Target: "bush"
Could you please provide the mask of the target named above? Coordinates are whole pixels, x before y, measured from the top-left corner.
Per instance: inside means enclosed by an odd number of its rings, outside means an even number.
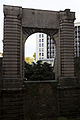
[[[25,78],[28,78],[26,79],[30,81],[43,80],[55,80],[55,73],[53,71],[53,67],[51,66],[52,65],[45,62],[46,63],[42,63],[42,61],[37,61],[37,63],[34,63],[30,65],[27,63],[25,63],[25,69],[24,67],[25,74]]]

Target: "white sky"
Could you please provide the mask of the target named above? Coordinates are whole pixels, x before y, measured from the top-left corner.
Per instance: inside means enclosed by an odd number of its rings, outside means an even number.
[[[0,51],[1,53],[3,49],[2,45],[4,44],[2,44],[3,36],[3,4],[8,5],[22,6],[24,8],[29,8],[40,9],[47,10],[51,10],[55,11],[64,10],[68,8],[72,10],[70,11],[76,12],[76,22],[79,22],[80,20],[80,0],[0,0]],[[31,44],[31,43],[29,43],[27,44],[29,44],[28,47],[31,46],[33,46],[34,46],[33,43],[36,44],[33,42],[32,42],[32,44],[32,45]],[[33,41],[34,41],[35,37],[34,35],[31,39],[34,39],[31,41]],[[28,52],[31,57],[31,53],[30,51]],[[27,43],[28,41],[27,39]]]
[[[25,44],[25,57],[33,57],[34,52],[36,52],[36,34],[37,33],[33,34],[30,36],[29,37],[26,41]]]

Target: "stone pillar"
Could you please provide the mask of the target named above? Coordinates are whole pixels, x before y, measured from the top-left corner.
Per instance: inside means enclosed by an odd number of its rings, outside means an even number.
[[[2,120],[24,120],[24,113],[23,109],[24,101],[23,87],[22,70],[22,38],[22,9],[21,7],[9,6],[4,6],[4,32],[3,49],[3,81],[2,96],[2,117],[1,115]]]
[[[60,15],[60,27],[59,32],[60,48],[60,59],[59,57],[60,63],[60,79],[64,79],[63,85],[64,84],[68,85],[73,84],[74,81],[75,83],[74,76],[74,24],[75,14],[68,9],[66,9],[63,13],[61,10]],[[61,80],[60,81],[61,83]]]
[[[55,62],[54,60],[55,64],[54,66],[55,74],[55,78],[56,80],[59,79],[59,78],[61,74],[60,60],[60,38],[59,40],[60,33],[58,31],[58,33],[54,35],[55,43],[56,48],[55,51]]]
[[[15,84],[15,82],[17,82],[16,85],[20,86],[19,85],[20,81],[19,82],[19,84],[17,80],[19,80],[22,78],[22,64],[21,66],[22,62],[22,9],[21,7],[5,6],[4,7],[4,33],[3,48],[3,72],[4,84],[3,82],[4,87],[8,87],[7,86],[12,88],[14,86],[11,86],[12,82],[14,82],[14,85],[16,88]],[[11,82],[11,84],[9,83]],[[10,87],[9,85],[10,84]]]

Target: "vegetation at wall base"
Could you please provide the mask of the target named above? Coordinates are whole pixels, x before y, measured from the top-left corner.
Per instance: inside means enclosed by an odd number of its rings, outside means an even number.
[[[69,120],[65,117],[60,117],[56,120]]]

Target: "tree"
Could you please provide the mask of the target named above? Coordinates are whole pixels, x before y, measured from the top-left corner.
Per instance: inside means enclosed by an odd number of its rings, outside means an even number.
[[[35,61],[36,61],[36,53],[35,51],[33,56]]]
[[[55,78],[55,73],[53,71],[53,67],[51,66],[52,65],[45,62],[46,63],[42,63],[42,61],[37,61],[37,63],[32,63],[34,64],[28,65],[26,62],[25,69],[25,76],[27,79],[28,80],[34,81],[39,80],[54,80]]]
[[[25,71],[24,73],[25,79],[26,77],[29,81],[31,74],[33,74],[33,72],[32,65],[25,62],[24,63],[24,71]]]
[[[33,58],[27,57],[26,56],[25,61],[26,63],[31,64],[33,62]]]

